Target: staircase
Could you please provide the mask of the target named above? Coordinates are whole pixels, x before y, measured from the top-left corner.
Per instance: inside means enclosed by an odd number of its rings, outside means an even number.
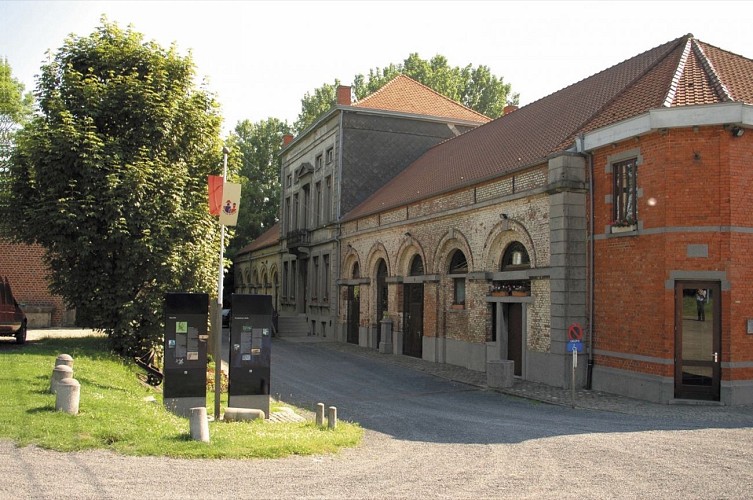
[[[278,329],[277,336],[282,338],[297,337],[305,337],[309,335],[309,327],[305,315],[297,315],[293,316],[278,316]]]

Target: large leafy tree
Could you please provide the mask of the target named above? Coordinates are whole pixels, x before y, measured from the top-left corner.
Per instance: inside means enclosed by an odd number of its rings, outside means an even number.
[[[252,241],[276,222],[278,214],[280,195],[279,175],[281,164],[280,152],[284,135],[290,133],[291,129],[287,122],[274,118],[270,118],[255,123],[245,120],[238,123],[228,140],[233,159],[240,162],[239,177],[242,186],[239,216],[234,237],[228,249],[228,255],[234,255],[242,247]]]
[[[32,113],[33,96],[24,92],[24,85],[12,76],[12,68],[6,59],[0,59],[0,235],[11,233],[11,219],[7,212],[9,206],[10,186],[10,167],[11,157],[14,146],[14,136],[20,125],[27,122]]]
[[[209,292],[215,283],[219,227],[207,208],[207,175],[220,173],[221,163],[220,117],[214,97],[194,84],[195,69],[190,56],[182,57],[174,46],[166,50],[154,42],[145,42],[141,34],[104,21],[89,37],[70,36],[51,61],[41,68],[36,93],[41,114],[20,131],[12,165],[14,208],[23,228],[21,235],[25,241],[40,243],[46,250],[46,262],[51,272],[51,288],[76,309],[78,323],[106,331],[115,350],[123,354],[137,354],[157,345],[162,334],[163,293],[170,291]]]
[[[383,68],[371,69],[366,77],[360,73],[353,78],[353,88],[356,98],[360,99],[376,91],[399,74],[404,74],[434,90],[439,93],[491,118],[499,117],[508,103],[517,105],[520,95],[512,93],[510,84],[504,83],[503,78],[493,75],[488,67],[483,65],[474,67],[470,64],[464,67],[450,67],[445,56],[437,55],[429,60],[423,60],[417,53],[413,53],[400,64],[391,64]],[[336,89],[339,83],[336,79],[334,84],[324,84],[312,93],[307,93],[302,100],[302,107],[294,126],[298,133],[314,122],[316,118],[336,104]]]

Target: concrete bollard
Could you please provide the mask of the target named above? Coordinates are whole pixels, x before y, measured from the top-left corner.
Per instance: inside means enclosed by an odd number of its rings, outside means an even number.
[[[60,411],[73,415],[77,415],[79,411],[80,391],[80,385],[78,381],[72,378],[67,378],[57,382],[55,410]]]
[[[59,354],[56,359],[55,366],[64,365],[68,366],[72,368],[73,366],[73,359],[70,355],[66,354]]]
[[[320,427],[324,425],[324,409],[325,407],[323,403],[318,403],[316,409],[316,425]]]
[[[210,440],[208,423],[206,407],[194,407],[190,409],[190,414],[189,418],[191,439],[205,442],[209,442]]]
[[[64,365],[57,365],[53,370],[51,378],[50,387],[50,392],[56,395],[57,387],[61,380],[68,379],[73,379],[73,370],[70,366]]]
[[[328,409],[328,425],[329,429],[335,429],[337,424],[337,408],[331,405]]]

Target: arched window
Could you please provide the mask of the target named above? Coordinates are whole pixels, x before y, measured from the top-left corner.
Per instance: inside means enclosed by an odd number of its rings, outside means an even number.
[[[352,276],[355,280],[355,278],[360,278],[360,267],[358,263],[359,262],[355,262],[353,266],[353,269]]]
[[[424,269],[423,262],[420,255],[416,254],[412,259],[410,267],[410,271],[409,276],[419,276],[424,274]]]
[[[522,243],[516,241],[508,245],[504,253],[501,264],[501,271],[510,271],[526,269],[530,268],[530,259],[528,253]]]
[[[467,260],[463,252],[459,249],[454,251],[449,265],[448,274],[452,275],[465,274],[468,272],[468,267]],[[465,276],[453,276],[453,304],[458,305],[465,305]]]
[[[387,275],[387,266],[385,260],[380,258],[377,268],[376,276],[377,278],[377,321],[381,320],[388,309],[388,289],[386,281]]]

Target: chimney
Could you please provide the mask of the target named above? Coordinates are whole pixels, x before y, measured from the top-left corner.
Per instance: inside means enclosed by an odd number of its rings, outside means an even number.
[[[289,144],[293,141],[294,137],[292,134],[285,134],[283,137],[283,147],[288,145]]]
[[[503,110],[503,115],[506,115],[515,111],[518,109],[518,106],[511,104],[507,105],[506,105]]]
[[[337,88],[337,105],[351,106],[351,87],[349,86],[339,85]]]

